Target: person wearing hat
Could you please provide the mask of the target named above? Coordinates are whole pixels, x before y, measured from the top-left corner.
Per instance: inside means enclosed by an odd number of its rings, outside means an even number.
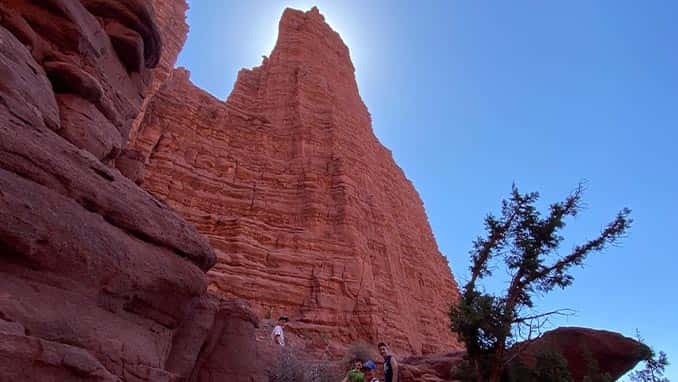
[[[375,362],[371,360],[367,360],[367,361],[363,363],[363,369],[366,377],[365,381],[368,382],[379,382],[379,381],[376,377],[376,372],[377,366]]]
[[[278,320],[278,325],[275,326],[271,335],[275,343],[281,346],[285,346],[284,327],[289,320],[287,316],[281,316]]]

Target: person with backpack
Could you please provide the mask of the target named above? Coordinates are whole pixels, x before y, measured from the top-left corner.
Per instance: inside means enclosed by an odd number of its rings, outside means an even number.
[[[384,359],[384,370],[385,382],[399,382],[399,367],[398,363],[391,353],[389,348],[386,343],[380,342],[378,345],[378,349],[380,354]]]

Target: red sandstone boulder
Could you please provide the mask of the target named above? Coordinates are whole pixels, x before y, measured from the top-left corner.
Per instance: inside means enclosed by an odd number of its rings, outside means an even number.
[[[143,181],[145,164],[144,163],[145,158],[144,158],[143,154],[136,150],[124,149],[116,159],[116,167],[124,176],[128,178],[136,184],[141,185]]]
[[[536,364],[535,355],[541,352],[553,350],[563,355],[575,382],[581,382],[595,362],[601,373],[609,373],[614,381],[630,370],[643,359],[647,351],[646,346],[633,339],[625,337],[618,333],[594,329],[573,327],[562,327],[546,333],[534,342],[528,345],[521,357],[528,366]],[[517,344],[515,348],[521,348],[524,344]]]
[[[451,381],[450,376],[453,369],[463,358],[464,352],[458,351],[453,352],[442,353],[410,357],[404,359],[400,361],[401,369],[401,382],[416,382],[420,381],[431,382],[438,382]]]
[[[520,349],[521,353],[520,357],[525,366],[533,369],[536,365],[536,355],[546,352],[561,353],[567,362],[567,366],[575,382],[581,382],[594,364],[600,374],[608,373],[615,380],[619,378],[641,361],[646,351],[646,347],[635,340],[613,332],[584,328],[562,327],[545,333],[544,335],[530,343],[520,343],[514,346],[514,350]],[[464,352],[453,352],[410,357],[401,360],[402,374],[402,382],[428,381],[433,382],[453,381],[451,377],[451,372],[463,359]]]
[[[217,306],[217,312],[214,318],[214,322],[202,347],[189,380],[193,382],[202,382],[221,381],[238,382],[267,381],[266,363],[259,353],[260,344],[255,341],[255,334],[259,319],[250,309],[248,304],[241,300],[223,300],[215,299]]]
[[[70,381],[120,381],[117,377],[113,375],[94,357],[83,349],[56,342],[49,341],[30,336],[4,333],[0,329],[0,381],[43,381],[47,382]]]

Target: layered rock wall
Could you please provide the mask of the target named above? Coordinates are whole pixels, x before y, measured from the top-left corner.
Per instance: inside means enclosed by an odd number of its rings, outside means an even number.
[[[286,10],[280,23],[277,46],[260,67],[241,71],[227,102],[220,101],[190,83],[186,70],[176,70],[150,103],[132,146],[144,164],[143,186],[193,223],[217,251],[218,262],[209,274],[210,288],[220,295],[240,297],[252,302],[262,316],[290,315],[293,329],[316,348],[332,352],[351,342],[387,340],[399,351],[413,353],[441,351],[457,346],[448,328],[447,308],[457,297],[456,285],[445,258],[439,252],[419,196],[391,156],[372,133],[370,116],[360,97],[347,47],[315,8],[308,12]]]
[[[201,372],[199,360],[221,350],[219,343],[206,352],[203,346],[214,332],[225,343],[239,336],[217,329],[227,321],[254,332],[254,322],[239,316],[250,314],[238,304],[208,295],[205,271],[215,263],[215,254],[205,238],[163,202],[142,189],[116,169],[154,78],[152,70],[159,62],[172,63],[179,49],[164,56],[161,41],[168,31],[158,27],[146,2],[131,0],[52,0],[48,1],[0,0],[0,381],[179,381]],[[182,8],[159,8],[168,10],[160,20],[183,22]],[[223,380],[234,380],[222,372]]]
[[[267,381],[267,368],[304,347],[331,353],[354,341],[391,340],[397,350],[418,353],[456,347],[446,328],[446,305],[457,297],[455,283],[435,244],[417,193],[371,132],[369,116],[358,95],[348,51],[315,8],[307,13],[287,10],[281,22],[279,45],[260,68],[242,71],[227,103],[215,99],[191,85],[186,70],[170,71],[185,37],[184,1],[153,0],[154,10],[138,0],[0,0],[0,381]],[[533,368],[546,348],[561,351],[577,381],[584,378],[590,356],[615,378],[631,368],[649,349],[615,333],[563,327],[528,345],[521,359]],[[403,358],[402,381],[446,381],[461,352]],[[295,322],[289,333],[290,353],[269,340],[270,319],[258,330],[259,317],[234,295],[254,302],[262,315],[290,314]],[[145,186],[168,204],[136,185],[146,180]],[[208,278],[204,272],[218,262]]]

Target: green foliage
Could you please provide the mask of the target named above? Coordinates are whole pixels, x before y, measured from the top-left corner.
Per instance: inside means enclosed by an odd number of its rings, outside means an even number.
[[[506,371],[504,380],[508,382],[574,382],[567,366],[567,362],[560,352],[552,349],[539,352],[535,354],[535,364],[534,368],[530,368],[524,364],[519,357],[509,363]]]
[[[660,351],[658,355],[653,352],[651,356],[645,361],[645,367],[642,369],[631,373],[630,378],[632,382],[670,382],[668,378],[664,377],[665,368],[670,364],[666,352]]]
[[[602,373],[598,372],[593,374],[588,375],[583,378],[582,382],[614,382],[613,378],[608,374],[610,373]]]
[[[536,377],[533,381],[554,382],[573,382],[573,379],[567,366],[567,362],[561,353],[553,350],[551,350],[538,354],[537,354]]]
[[[589,253],[598,252],[617,243],[624,237],[632,222],[629,209],[622,209],[597,237],[574,247],[570,253],[559,257],[557,250],[564,238],[560,233],[566,224],[564,219],[575,216],[582,210],[581,201],[583,189],[581,185],[563,201],[551,204],[544,216],[534,207],[540,196],[537,192],[522,194],[514,184],[510,197],[502,201],[501,215],[497,217],[491,214],[485,218],[486,235],[475,240],[471,252],[471,278],[463,288],[460,301],[450,308],[451,329],[466,346],[472,369],[479,375],[477,380],[498,381],[504,368],[506,350],[513,343],[516,331],[526,331],[528,339],[542,327],[544,318],[556,312],[527,316],[520,314],[533,308],[532,296],[572,285],[573,277],[569,272],[573,266],[582,266]],[[504,294],[497,296],[484,291],[476,284],[492,274],[495,260],[502,260],[505,268],[510,277],[510,282]]]
[[[478,378],[478,376],[468,356],[469,355],[465,355],[462,361],[452,367],[450,371],[450,379],[458,381],[467,382],[476,381]]]
[[[668,378],[664,377],[665,368],[670,364],[666,352],[661,351],[657,354],[654,350],[645,344],[639,333],[637,335],[637,340],[645,345],[643,349],[645,362],[644,368],[636,371],[630,374],[630,382],[670,382]]]
[[[602,373],[600,369],[598,361],[594,358],[589,348],[583,345],[582,352],[584,357],[588,364],[587,367],[587,375],[583,378],[582,382],[613,382],[613,380],[609,373]]]

